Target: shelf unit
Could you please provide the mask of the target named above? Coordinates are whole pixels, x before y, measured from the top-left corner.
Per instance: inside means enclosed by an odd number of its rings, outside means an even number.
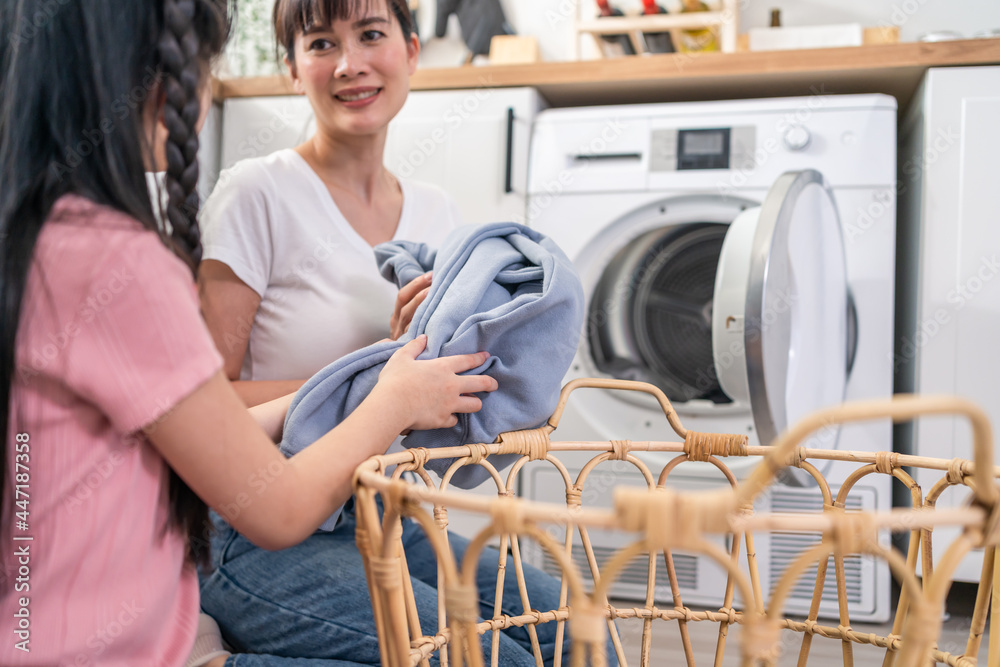
[[[643,33],[655,33],[670,32],[674,46],[682,43],[680,34],[682,30],[709,28],[717,30],[720,48],[723,53],[734,53],[737,49],[739,8],[737,0],[719,0],[719,7],[716,11],[646,15],[630,15],[618,17],[603,17],[581,18],[581,7],[577,7],[576,34],[573,58],[580,59],[580,38],[587,34],[594,38],[599,55],[606,56],[606,51],[601,36],[624,34],[628,36],[637,54],[648,55]]]

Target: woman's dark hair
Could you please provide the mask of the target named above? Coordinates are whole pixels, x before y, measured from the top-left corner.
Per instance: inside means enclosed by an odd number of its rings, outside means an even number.
[[[374,4],[381,4],[375,0],[276,0],[272,19],[278,46],[284,49],[290,61],[294,61],[294,41],[297,34],[305,32],[315,26],[327,26],[336,20],[346,20],[358,13],[368,10]],[[413,19],[406,0],[383,0],[400,25],[404,37],[408,39],[414,31]]]
[[[195,129],[199,115],[201,86],[206,85],[210,62],[224,47],[233,13],[226,0],[93,0],[73,2],[62,0],[0,0],[0,90],[4,91],[0,100],[0,431],[4,440],[0,455],[0,488],[6,488],[9,438],[12,416],[12,387],[18,376],[15,366],[16,341],[27,280],[37,239],[54,203],[64,194],[74,193],[127,214],[160,235],[195,271],[202,253],[197,222],[198,138]],[[160,91],[165,95],[164,116],[169,135],[166,148],[168,205],[157,207],[173,229],[168,236],[158,225],[144,173],[153,156],[143,121],[147,98]],[[171,526],[189,534],[189,556],[201,563],[207,558],[207,507],[172,471],[170,484]],[[7,512],[9,493],[0,495],[0,512]]]

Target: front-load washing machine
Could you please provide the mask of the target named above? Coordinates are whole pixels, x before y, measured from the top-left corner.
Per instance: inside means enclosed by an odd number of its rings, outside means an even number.
[[[579,270],[587,300],[587,318],[578,351],[567,378],[608,377],[651,382],[664,390],[688,430],[748,434],[750,444],[770,445],[780,432],[812,410],[850,400],[887,397],[892,393],[895,219],[896,102],[884,95],[816,96],[798,98],[558,109],[541,112],[533,127],[526,222],[556,240]],[[553,437],[558,440],[669,440],[666,420],[652,397],[594,388],[574,392]],[[882,621],[890,615],[890,582],[887,564],[868,557],[849,556],[845,576],[852,619]],[[717,605],[722,598],[726,575],[706,558],[680,553],[673,555],[684,603]],[[756,534],[757,562],[766,591],[796,556],[820,539],[819,534],[775,532]],[[810,447],[881,452],[893,448],[889,419],[825,429],[805,444]],[[819,511],[824,501],[817,485],[793,468],[755,503],[757,511]],[[847,509],[890,510],[891,478],[870,474],[851,492]],[[563,484],[551,466],[536,465],[523,472],[522,494],[538,500],[561,501]],[[703,490],[726,483],[718,470],[706,463],[686,463],[670,474],[673,487]],[[644,596],[647,560],[642,557],[622,574],[612,593],[622,597]],[[593,483],[598,490],[619,484],[644,484],[636,469],[608,463]],[[797,585],[785,609],[792,613],[809,611],[816,568]],[[856,465],[830,462],[819,466],[835,493]],[[621,535],[594,533],[592,540],[599,561],[621,546]],[[830,567],[820,615],[837,615],[834,567]],[[726,460],[737,479],[747,476],[757,459]],[[589,455],[559,454],[571,472],[581,470]],[[636,453],[658,469],[674,454]],[[671,600],[665,572],[659,572],[657,598]],[[609,492],[588,494],[589,504],[611,503]],[[556,569],[542,552],[531,552],[538,565]]]

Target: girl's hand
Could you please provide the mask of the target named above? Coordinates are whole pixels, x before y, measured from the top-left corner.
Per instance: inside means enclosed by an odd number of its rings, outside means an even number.
[[[423,302],[427,295],[431,284],[432,274],[428,272],[416,278],[400,289],[394,306],[394,310],[390,320],[390,338],[397,341],[407,330],[417,307]]]
[[[427,336],[422,334],[394,353],[380,373],[374,392],[389,392],[387,399],[392,410],[404,417],[406,428],[421,430],[452,427],[458,423],[456,413],[470,413],[479,411],[482,407],[481,399],[470,394],[495,391],[499,387],[495,379],[486,375],[459,375],[483,364],[490,356],[485,352],[418,361],[417,357],[426,348]]]

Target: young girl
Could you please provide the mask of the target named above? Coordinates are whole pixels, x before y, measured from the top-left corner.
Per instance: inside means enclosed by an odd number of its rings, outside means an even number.
[[[316,116],[316,134],[298,147],[243,161],[222,175],[205,208],[206,259],[198,276],[203,310],[230,376],[249,405],[293,389],[335,359],[384,337],[401,335],[430,282],[429,278],[412,283],[398,292],[378,274],[372,246],[395,238],[438,244],[458,223],[457,206],[440,189],[397,178],[382,165],[388,124],[405,103],[420,48],[405,0],[277,0],[274,11],[275,30],[296,90],[307,96]],[[330,664],[379,664],[378,645],[361,557],[355,545],[355,514],[348,507],[333,532],[319,532],[295,548],[273,553],[255,547],[218,516],[213,544],[213,570],[202,579],[203,609],[217,619],[226,639],[242,650],[331,660]],[[436,558],[421,529],[409,520],[403,522],[403,543],[424,632],[436,633]],[[559,599],[559,581],[529,566],[525,579],[533,608],[556,609]],[[527,630],[513,627],[500,635],[503,665],[535,665]],[[480,560],[481,615],[492,618],[499,554],[489,549]],[[507,575],[502,612],[513,616],[524,612],[515,577]],[[547,665],[555,658],[555,623],[538,626],[541,649]],[[459,559],[468,541],[452,533],[449,539]]]
[[[301,541],[350,496],[351,473],[363,459],[384,450],[403,429],[454,425],[456,413],[480,409],[475,393],[497,388],[492,377],[459,375],[485,361],[484,354],[416,361],[423,341],[407,344],[389,361],[371,395],[348,419],[298,456],[285,460],[275,446],[290,396],[248,412],[221,370],[222,362],[200,317],[192,274],[201,254],[196,214],[197,140],[209,60],[220,51],[229,27],[225,0],[37,2],[13,0],[0,4],[0,89],[0,313],[0,478],[3,486],[0,498],[0,617],[4,618],[0,665],[183,666],[194,641],[200,603],[194,562],[206,560],[206,505],[225,509],[235,529],[265,549],[282,549]],[[163,161],[167,169],[169,238],[158,230],[144,175]]]

